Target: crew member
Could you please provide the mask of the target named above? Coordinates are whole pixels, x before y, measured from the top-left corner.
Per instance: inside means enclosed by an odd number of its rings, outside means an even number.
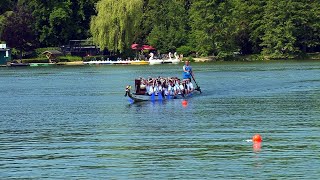
[[[191,82],[191,77],[193,76],[192,72],[192,68],[189,64],[189,63],[188,59],[186,62],[185,60],[185,65],[183,67],[183,79],[189,79]]]

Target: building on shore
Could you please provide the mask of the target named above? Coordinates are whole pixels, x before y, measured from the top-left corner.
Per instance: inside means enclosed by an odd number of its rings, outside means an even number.
[[[0,44],[0,65],[6,65],[8,62],[9,61],[11,60],[11,49],[6,46],[6,44]]]
[[[90,40],[70,40],[68,45],[64,45],[60,47],[63,54],[65,55],[69,54],[73,56],[78,56],[82,57],[89,56],[95,56],[100,54],[101,53],[99,47],[98,47],[92,43],[94,42]]]

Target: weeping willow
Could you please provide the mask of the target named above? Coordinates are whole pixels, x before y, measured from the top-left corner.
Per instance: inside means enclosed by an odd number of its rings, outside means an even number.
[[[101,48],[99,49],[106,49],[113,51],[118,51],[123,52],[133,41],[134,35],[136,31],[137,33],[139,23],[142,16],[143,0],[100,0],[96,5],[97,15],[92,17],[90,25],[90,30],[93,38],[93,42]]]

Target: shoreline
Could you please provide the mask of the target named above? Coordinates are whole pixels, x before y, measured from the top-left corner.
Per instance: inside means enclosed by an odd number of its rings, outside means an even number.
[[[316,53],[309,53],[302,56],[298,56],[293,58],[272,58],[260,55],[255,54],[247,55],[235,55],[235,56],[224,59],[222,58],[218,58],[215,56],[198,57],[194,58],[190,57],[195,62],[228,62],[232,61],[239,62],[244,62],[265,61],[271,61],[294,60],[305,60],[307,61],[320,60],[320,52]],[[186,59],[188,58],[187,56]]]
[[[221,62],[259,62],[280,61],[320,61],[320,52],[318,53],[311,53],[304,55],[306,56],[301,56],[293,58],[271,59],[272,58],[263,57],[259,55],[246,55],[240,56],[238,55],[230,58],[224,59],[220,59],[214,56],[198,57],[194,58],[190,57],[186,57],[179,63],[183,63],[185,60],[189,60],[194,63],[200,63]],[[75,66],[94,65],[104,65],[104,63],[99,61],[95,63],[85,63],[88,61],[72,61],[72,62],[44,63],[43,62],[21,63],[22,64],[29,64],[25,66]],[[142,61],[143,63],[135,62],[137,61],[131,61],[134,63],[122,63],[124,62],[114,63],[114,64],[141,65],[149,65],[149,63],[145,63],[149,61]],[[11,65],[11,62],[7,62],[7,64],[1,64],[0,67],[14,67],[19,66],[20,63],[16,63],[19,65]]]

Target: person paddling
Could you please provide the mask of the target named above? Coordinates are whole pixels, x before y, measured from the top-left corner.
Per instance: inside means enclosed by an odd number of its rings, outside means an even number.
[[[188,59],[186,62],[185,60],[185,65],[183,67],[183,79],[189,79],[191,82],[191,77],[193,76],[192,71],[192,67],[190,65]]]
[[[189,61],[187,61],[189,60],[185,61],[185,65],[183,67],[183,79],[189,79],[190,83],[191,82],[191,78],[192,78],[196,85],[196,86],[195,90],[199,91],[201,94],[201,90],[200,85],[199,87],[196,81],[195,82],[194,75],[192,69],[193,68],[189,65]]]

